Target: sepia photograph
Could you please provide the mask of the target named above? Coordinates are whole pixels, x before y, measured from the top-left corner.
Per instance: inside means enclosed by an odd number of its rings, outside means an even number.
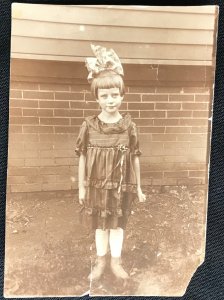
[[[22,297],[117,296],[184,296],[192,277],[205,260],[209,170],[216,57],[216,48],[219,7],[214,5],[191,6],[59,5],[12,3],[9,121],[5,250],[4,298]]]

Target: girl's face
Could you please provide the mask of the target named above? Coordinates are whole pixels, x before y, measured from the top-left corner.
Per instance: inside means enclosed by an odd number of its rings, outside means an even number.
[[[118,111],[123,99],[123,96],[120,95],[120,89],[118,88],[110,88],[108,89],[98,89],[98,99],[95,100],[99,103],[99,104],[102,110],[110,114],[113,114]]]

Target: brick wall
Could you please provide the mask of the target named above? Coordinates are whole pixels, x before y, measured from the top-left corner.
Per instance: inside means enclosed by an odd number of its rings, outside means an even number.
[[[75,142],[80,125],[85,117],[99,112],[97,104],[91,95],[85,79],[86,75],[79,71],[80,79],[74,73],[74,64],[68,65],[58,76],[55,71],[55,65],[59,68],[63,67],[57,62],[50,69],[46,67],[46,62],[42,62],[44,71],[36,69],[36,73],[32,73],[35,63],[28,62],[29,68],[25,68],[29,76],[21,68],[20,60],[12,64],[12,75],[10,97],[9,155],[8,164],[8,192],[17,192],[67,190],[77,188],[77,170],[78,160],[74,152]],[[141,149],[143,153],[141,160],[141,167],[142,183],[152,185],[174,185],[205,184],[208,155],[207,149],[209,138],[208,120],[211,103],[212,69],[206,76],[207,82],[198,75],[201,71],[197,67],[190,72],[197,75],[189,78],[189,67],[182,66],[174,67],[172,73],[169,66],[145,66],[145,74],[142,66],[127,78],[127,91],[121,111],[129,111],[139,128]],[[162,79],[164,71],[169,75]],[[132,65],[128,74],[132,73]]]

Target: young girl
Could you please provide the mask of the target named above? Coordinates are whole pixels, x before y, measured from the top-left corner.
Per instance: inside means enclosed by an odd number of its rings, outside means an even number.
[[[81,127],[77,142],[76,152],[79,156],[79,203],[84,205],[85,211],[90,217],[91,222],[91,226],[95,231],[95,239],[97,255],[96,263],[89,276],[91,280],[96,280],[100,278],[104,271],[106,264],[106,256],[109,245],[111,254],[111,270],[117,278],[127,279],[128,275],[121,265],[121,256],[124,232],[131,210],[131,206],[136,195],[141,202],[145,201],[145,196],[142,192],[140,185],[140,172],[139,157],[141,153],[139,149],[139,145],[136,127],[129,114],[120,114],[119,109],[123,100],[124,95],[123,70],[118,57],[112,49],[108,50],[102,47],[91,45],[96,58],[87,58],[86,63],[89,74],[88,78],[91,83],[91,89],[101,109],[99,116],[91,116],[86,118]]]

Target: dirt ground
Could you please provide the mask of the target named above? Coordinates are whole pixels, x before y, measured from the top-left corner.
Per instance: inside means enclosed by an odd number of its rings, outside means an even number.
[[[126,282],[115,280],[108,267],[101,280],[90,284],[87,278],[91,267],[91,263],[95,258],[94,238],[80,222],[78,213],[80,208],[77,202],[77,194],[73,192],[63,192],[21,193],[8,195],[7,204],[6,259],[5,274],[5,296],[9,297],[30,296],[78,296],[88,293],[92,295],[142,295],[179,296],[184,293],[193,274],[204,258],[206,203],[206,190],[201,186],[190,187],[180,186],[182,187],[143,188],[148,200],[144,203],[136,203],[133,207],[133,211],[126,231],[122,258],[124,266],[130,275],[130,279]],[[108,254],[108,263],[110,258]]]

